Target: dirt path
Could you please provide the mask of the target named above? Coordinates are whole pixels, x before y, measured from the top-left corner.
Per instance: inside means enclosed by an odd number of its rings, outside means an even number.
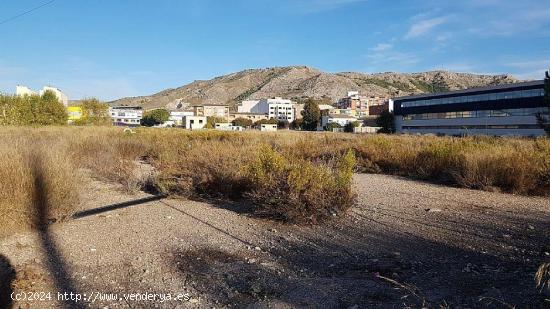
[[[543,307],[543,298],[534,287],[533,275],[540,262],[550,260],[550,200],[451,188],[380,175],[355,175],[359,204],[345,217],[324,226],[300,227],[251,218],[240,212],[239,204],[212,204],[183,200],[165,199],[92,215],[53,225],[48,232],[19,234],[0,240],[0,254],[7,258],[16,272],[15,292],[51,292],[52,301],[20,301],[15,304],[37,308],[66,306],[103,308],[108,307],[225,307],[283,308],[288,307],[401,308],[405,305],[419,306],[423,301],[433,307],[448,303],[453,308],[491,306],[500,307],[499,301],[524,306]],[[93,209],[120,202],[144,198],[147,194],[123,195],[114,186],[92,181],[82,209]],[[183,299],[162,302],[124,299],[123,293],[146,293],[168,294]],[[75,291],[90,299],[86,302],[58,301],[58,291]],[[97,299],[114,296],[116,301]],[[395,281],[389,282],[376,274]]]

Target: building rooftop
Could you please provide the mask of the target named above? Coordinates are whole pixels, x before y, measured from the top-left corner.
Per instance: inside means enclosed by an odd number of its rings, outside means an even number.
[[[392,99],[395,101],[426,98],[437,97],[451,95],[456,95],[473,93],[489,91],[499,90],[503,90],[519,88],[524,87],[539,86],[544,85],[544,80],[535,80],[537,81],[522,82],[506,84],[489,86],[485,87],[479,87],[452,91],[435,93],[423,94],[400,97]]]

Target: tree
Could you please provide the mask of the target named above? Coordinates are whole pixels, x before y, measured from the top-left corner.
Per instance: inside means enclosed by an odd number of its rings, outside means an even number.
[[[290,124],[290,128],[294,130],[301,130],[303,122],[303,120],[301,117],[300,119],[296,119]]]
[[[156,110],[149,111],[144,114],[141,121],[141,124],[145,126],[152,126],[161,124],[169,120],[170,115],[169,111],[165,109],[154,109]]]
[[[54,92],[50,91],[45,91],[41,97],[31,96],[32,106],[34,117],[32,123],[40,125],[63,125],[67,124],[68,116],[66,108],[63,103],[61,103]]]
[[[278,129],[288,129],[290,125],[290,123],[286,120],[281,120],[277,122],[277,125]]]
[[[248,127],[252,126],[253,122],[251,119],[249,119],[240,117],[235,119],[232,122],[233,125],[236,126]]]
[[[101,103],[98,99],[94,98],[87,98],[89,99],[84,99],[80,105],[82,112],[81,119],[75,122],[76,124],[85,125],[109,125],[112,123],[109,114],[109,105],[105,103]]]
[[[354,132],[354,128],[361,126],[359,121],[352,121],[354,122],[349,122],[345,125],[344,130],[345,132],[352,133]]]
[[[385,133],[390,134],[395,132],[395,126],[394,115],[393,113],[388,111],[389,110],[385,110],[376,118],[376,123],[378,127],[382,127],[378,131],[378,133]]]
[[[331,122],[327,124],[324,129],[327,131],[332,132],[335,130],[333,129],[342,128],[342,126],[338,123],[335,122]]]
[[[311,98],[306,101],[304,105],[304,109],[301,113],[303,118],[302,129],[310,131],[316,131],[321,117],[321,113],[317,102]]]
[[[204,128],[211,129],[215,128],[215,124],[218,123],[227,123],[227,121],[225,118],[221,117],[213,116],[209,116],[211,117],[207,117],[207,122]]]

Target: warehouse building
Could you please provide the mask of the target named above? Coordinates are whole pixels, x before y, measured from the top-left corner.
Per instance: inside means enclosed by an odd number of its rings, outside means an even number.
[[[396,130],[398,133],[457,135],[536,136],[545,135],[544,130],[537,124],[537,113],[549,115],[550,111],[544,100],[544,80],[509,84],[440,93],[401,97],[393,100]]]

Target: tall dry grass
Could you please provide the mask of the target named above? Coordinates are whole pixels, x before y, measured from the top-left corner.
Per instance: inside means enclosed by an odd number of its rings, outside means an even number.
[[[146,188],[186,197],[245,198],[258,205],[257,209],[282,218],[286,215],[276,212],[284,210],[292,219],[291,210],[305,217],[316,211],[327,213],[338,212],[329,207],[311,208],[296,205],[311,205],[325,200],[348,206],[352,191],[337,189],[338,161],[351,151],[355,156],[355,171],[392,174],[468,188],[503,191],[520,194],[550,195],[550,138],[528,139],[477,137],[460,138],[423,136],[357,135],[345,134],[297,132],[279,132],[275,133],[206,131],[192,132],[176,129],[137,129],[135,134],[124,133],[121,128],[99,127],[60,127],[36,128],[3,127],[0,134],[0,212],[2,231],[9,231],[21,226],[32,226],[34,183],[33,163],[38,157],[47,187],[52,219],[65,217],[78,199],[78,191],[83,188],[80,176],[85,169],[98,179],[122,184],[128,192]],[[261,149],[269,149],[283,160],[282,167],[271,171],[260,178],[250,170],[259,165],[262,154]],[[277,191],[293,198],[283,199],[274,196],[264,199],[255,197]],[[344,195],[341,201],[331,200],[331,196],[340,194]],[[153,168],[154,172],[140,172],[144,166]]]

